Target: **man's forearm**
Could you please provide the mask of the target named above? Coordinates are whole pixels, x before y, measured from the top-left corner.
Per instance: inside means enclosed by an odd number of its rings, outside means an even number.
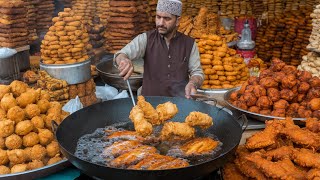
[[[197,88],[201,87],[201,86],[203,82],[203,78],[199,75],[194,75],[190,77],[189,83],[191,83]]]

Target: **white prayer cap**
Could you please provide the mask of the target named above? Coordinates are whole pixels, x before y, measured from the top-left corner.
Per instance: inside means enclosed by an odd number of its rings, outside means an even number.
[[[159,0],[157,6],[157,11],[169,13],[173,15],[180,16],[181,16],[182,12],[182,2],[179,0]]]

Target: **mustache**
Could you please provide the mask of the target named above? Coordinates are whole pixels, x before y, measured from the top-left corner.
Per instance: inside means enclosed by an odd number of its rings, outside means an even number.
[[[167,29],[166,27],[162,26],[161,27],[160,25],[155,27],[158,29],[160,28]]]

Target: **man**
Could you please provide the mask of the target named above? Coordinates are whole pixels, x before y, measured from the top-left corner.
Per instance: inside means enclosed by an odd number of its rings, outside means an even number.
[[[200,58],[198,48],[195,42],[195,40],[177,31],[182,11],[182,3],[178,0],[159,0],[158,2],[156,16],[156,29],[139,35],[128,44],[121,50],[115,54],[114,63],[116,63],[120,72],[120,76],[124,77],[124,80],[127,80],[133,72],[133,66],[131,60],[142,58],[144,59],[144,69],[142,91],[141,95],[148,96],[185,96],[186,98],[190,98],[190,94],[195,93],[197,88],[201,86],[204,76],[200,63]]]

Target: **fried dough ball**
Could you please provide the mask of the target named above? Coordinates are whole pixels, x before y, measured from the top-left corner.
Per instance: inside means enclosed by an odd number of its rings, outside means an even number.
[[[259,85],[255,85],[253,88],[253,92],[256,97],[258,98],[262,96],[266,96],[267,94],[267,93],[266,89]]]
[[[52,121],[58,122],[56,123],[60,124],[61,120],[61,116],[57,114],[53,113],[49,113],[45,118],[44,120],[45,124],[46,127],[50,129],[52,128],[52,123],[51,125]]]
[[[11,89],[10,86],[0,84],[0,99],[2,99],[5,94],[9,93]]]
[[[4,118],[6,118],[7,113],[5,112],[7,111],[3,110],[0,106],[0,120]]]
[[[14,165],[11,169],[11,173],[16,173],[23,172],[29,170],[27,168],[27,164],[18,164]]]
[[[6,167],[8,166],[1,165],[0,168],[0,174],[2,175],[6,174],[10,174],[11,173],[10,168]]]
[[[266,115],[270,115],[271,114],[271,110],[267,109],[263,109],[265,110],[261,110],[260,113],[261,114]]]
[[[286,112],[285,109],[276,109],[271,112],[271,116],[281,117],[285,117]]]
[[[285,63],[279,59],[277,58],[275,58],[270,61],[272,61],[270,69],[275,72],[280,71],[286,66],[286,63]]]
[[[303,106],[300,106],[298,110],[298,116],[302,118],[307,118],[312,116],[312,111],[310,110],[305,110],[307,109]]]
[[[0,149],[0,165],[4,165],[8,163],[9,161],[8,157],[7,152],[6,150]]]
[[[294,103],[290,104],[286,112],[286,116],[292,117],[296,117],[297,115],[298,110],[300,106],[298,103]]]
[[[13,134],[9,136],[5,139],[5,144],[7,148],[11,150],[13,149],[17,149],[21,148],[22,144],[22,138],[19,136],[15,134]]]
[[[267,90],[267,95],[271,101],[272,100],[274,102],[279,100],[280,98],[280,91],[278,89],[274,88],[270,88],[268,89]]]
[[[14,165],[17,164],[21,164],[25,162],[26,162],[27,158],[27,155],[24,150],[20,149],[15,149],[13,150],[7,151],[7,153],[10,163]]]
[[[30,162],[27,164],[28,170],[31,170],[40,168],[44,166],[44,163],[42,161],[38,160],[32,160],[32,162]]]
[[[24,120],[25,120],[25,111],[18,106],[13,106],[15,107],[10,108],[7,113],[7,118],[13,121],[15,121],[15,123],[18,123]]]
[[[31,119],[36,116],[39,116],[41,112],[40,108],[35,104],[30,104],[28,105],[27,105],[25,109],[27,117],[30,119]]]
[[[318,77],[314,77],[309,80],[309,84],[313,87],[320,87],[320,79]]]
[[[34,104],[36,101],[38,96],[38,92],[37,91],[33,89],[29,89],[29,90],[26,91],[28,92],[23,93],[18,97],[16,98],[17,100],[18,105],[22,108],[24,108],[29,104]]]
[[[1,137],[0,138],[0,149],[4,149],[5,147],[5,138]]]
[[[306,82],[301,82],[298,86],[298,91],[300,94],[307,93],[310,88],[310,85]]]
[[[14,97],[18,97],[23,93],[27,91],[28,87],[29,86],[25,83],[21,81],[16,80],[14,81],[9,85],[11,89],[12,94],[13,92]]]
[[[46,129],[39,129],[39,133],[38,133],[41,146],[42,145],[47,145],[53,141],[54,137],[53,133],[50,130]]]
[[[273,74],[273,78],[277,83],[278,81],[278,83],[282,81],[282,79],[287,75],[285,73],[280,71],[281,72],[276,72]]]
[[[320,98],[315,98],[313,99],[308,103],[308,107],[312,110],[314,111],[319,110],[320,110]]]
[[[260,111],[259,107],[255,106],[252,106],[247,110],[254,113],[259,113]]]
[[[257,100],[256,96],[252,93],[244,93],[243,96],[244,102],[246,102],[246,104],[248,107],[253,106],[256,104]]]
[[[31,148],[30,155],[30,159],[33,160],[42,160],[46,155],[46,148],[38,144],[36,145]]]
[[[32,118],[31,121],[35,129],[36,128],[43,129],[45,124],[44,125],[44,121],[43,118],[39,116],[36,116]]]
[[[14,98],[12,93],[7,93],[9,94],[5,94],[1,100],[1,108],[7,112],[9,109],[17,105],[17,102],[15,98]]]
[[[26,161],[31,161],[31,153],[32,147],[26,147],[24,150],[25,155],[26,157]]]
[[[259,81],[259,78],[255,76],[251,76],[250,78],[249,76],[248,83],[250,85],[258,85]]]
[[[58,154],[59,154],[60,151],[58,142],[54,141],[51,142],[51,143],[46,146],[47,154],[48,156],[53,157]]]
[[[296,78],[302,82],[307,82],[312,78],[312,74],[310,72],[306,71],[299,71],[297,75],[298,77]]]
[[[26,135],[32,131],[34,127],[32,122],[29,120],[24,120],[26,121],[22,121],[17,124],[15,128],[15,133],[22,136],[25,135]]]
[[[267,89],[268,88],[274,88],[278,87],[278,83],[271,77],[268,77],[260,79],[259,84],[263,87]]]
[[[278,101],[274,102],[273,109],[286,109],[289,105],[289,103],[285,100],[281,99]]]
[[[295,94],[289,89],[282,89],[280,92],[280,97],[285,100],[290,101],[295,97]]]
[[[56,156],[50,159],[49,160],[47,164],[48,165],[54,164],[62,160],[63,159],[59,156]]]
[[[272,101],[266,96],[262,96],[257,100],[256,105],[261,109],[270,109],[270,108],[272,105]]]
[[[282,80],[281,83],[282,83],[282,87],[284,88],[288,88],[290,89],[296,85],[297,84],[297,80],[295,75],[291,74],[286,75]]]
[[[10,120],[5,119],[1,121],[0,122],[0,137],[3,137],[4,138],[9,136],[14,133],[14,126],[15,122]]]
[[[40,99],[37,103],[38,106],[42,114],[46,113],[49,108],[50,108],[50,102],[46,99]]]
[[[39,138],[38,134],[34,132],[30,132],[30,133],[24,136],[23,139],[23,145],[26,147],[31,147],[39,143]]]

